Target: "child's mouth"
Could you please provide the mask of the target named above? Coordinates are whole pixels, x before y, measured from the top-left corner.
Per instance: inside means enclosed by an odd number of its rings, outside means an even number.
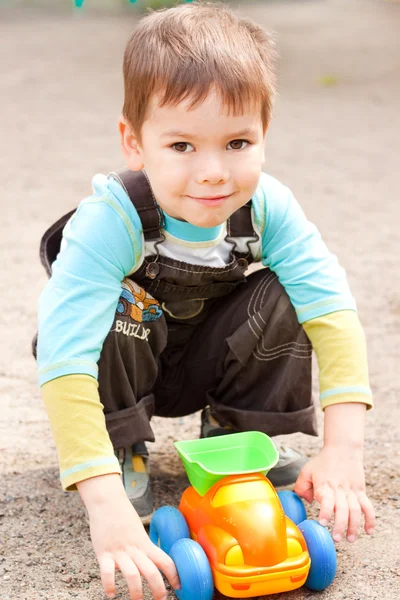
[[[214,197],[199,197],[189,196],[189,198],[196,201],[203,205],[208,206],[218,206],[220,205],[229,198],[233,194],[229,194],[229,195]]]

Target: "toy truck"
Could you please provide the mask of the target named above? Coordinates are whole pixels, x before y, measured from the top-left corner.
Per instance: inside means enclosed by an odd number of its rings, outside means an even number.
[[[297,495],[289,491],[276,492],[266,475],[278,460],[278,453],[271,439],[261,432],[246,432],[204,439],[176,442],[175,445],[184,464],[191,486],[183,493],[179,508],[163,507],[157,510],[150,524],[150,536],[175,562],[181,581],[181,589],[175,592],[180,600],[211,600],[215,588],[230,598],[246,598],[290,591],[305,585],[312,590],[323,590],[333,581],[336,571],[336,555],[333,541],[328,531],[315,521],[307,519],[304,505]]]

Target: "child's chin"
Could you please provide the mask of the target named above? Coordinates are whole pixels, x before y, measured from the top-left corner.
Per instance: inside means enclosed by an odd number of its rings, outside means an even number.
[[[227,219],[229,215],[225,215],[223,211],[220,211],[204,209],[200,211],[189,211],[185,218],[189,223],[195,226],[203,228],[211,228],[216,227],[224,223]]]
[[[220,225],[225,222],[226,218],[222,217],[213,216],[212,218],[192,218],[188,221],[193,225],[203,228],[211,228],[216,227]]]

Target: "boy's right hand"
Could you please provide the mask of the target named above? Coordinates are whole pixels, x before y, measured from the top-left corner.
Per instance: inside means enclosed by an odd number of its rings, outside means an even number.
[[[109,474],[82,481],[77,484],[81,496],[89,513],[91,537],[93,546],[100,568],[102,582],[105,593],[110,599],[116,595],[115,576],[115,567],[121,571],[128,585],[131,600],[141,600],[143,595],[140,575],[147,580],[155,600],[166,600],[167,592],[159,569],[163,572],[174,589],[179,589],[180,585],[179,578],[176,568],[171,558],[159,548],[151,542],[141,522],[139,517],[126,495],[120,476],[116,474]]]

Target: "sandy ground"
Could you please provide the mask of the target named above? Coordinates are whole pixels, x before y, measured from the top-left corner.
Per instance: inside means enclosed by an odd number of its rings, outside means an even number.
[[[2,181],[0,236],[4,270],[1,280],[0,427],[0,600],[70,600],[101,600],[103,595],[79,496],[63,493],[59,484],[55,449],[36,383],[35,365],[30,353],[30,340],[35,331],[36,303],[46,278],[37,258],[39,239],[45,228],[89,193],[92,173],[108,171],[122,165],[115,127],[122,98],[120,66],[123,47],[133,23],[132,16],[100,13],[72,14],[12,9],[10,1],[0,6],[0,92],[2,152],[0,158]],[[377,408],[369,414],[366,441],[366,467],[368,490],[377,510],[377,530],[372,539],[363,534],[355,545],[338,544],[338,574],[333,586],[320,595],[302,590],[275,598],[299,599],[394,599],[400,594],[399,376],[400,288],[398,274],[399,241],[400,67],[400,3],[370,0],[247,3],[243,0],[241,9],[277,32],[280,50],[280,97],[268,140],[266,169],[291,187],[347,271],[369,342],[370,374]],[[157,442],[151,447],[157,504],[175,504],[187,482],[171,441],[198,435],[197,415],[183,420],[154,420]],[[291,435],[291,442],[310,455],[316,452],[322,440]],[[128,597],[121,582],[119,599]]]

